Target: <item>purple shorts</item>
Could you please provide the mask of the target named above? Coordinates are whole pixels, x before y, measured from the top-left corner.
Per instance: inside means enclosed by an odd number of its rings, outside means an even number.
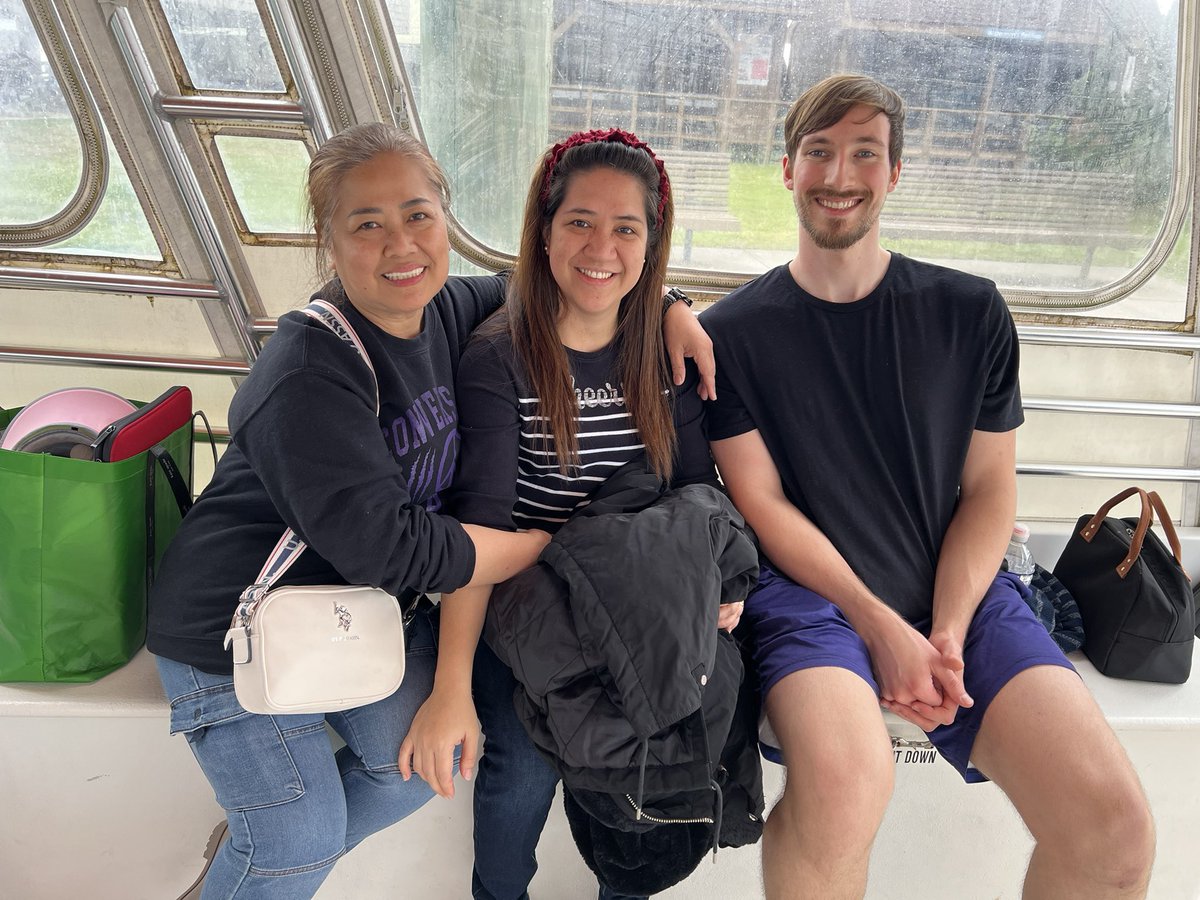
[[[987,780],[969,764],[972,747],[986,710],[1001,688],[1019,672],[1037,665],[1055,665],[1075,670],[1027,605],[1022,595],[1029,590],[1013,575],[1000,572],[986,592],[969,627],[964,644],[964,687],[975,701],[973,707],[959,709],[953,724],[938,726],[928,737],[942,756],[954,766],[968,783]],[[866,647],[840,610],[828,601],[763,564],[758,585],[747,598],[742,619],[749,631],[751,652],[760,681],[763,698],[782,677],[803,669],[834,665],[857,673],[879,694]],[[931,619],[912,623],[923,634],[929,634]]]

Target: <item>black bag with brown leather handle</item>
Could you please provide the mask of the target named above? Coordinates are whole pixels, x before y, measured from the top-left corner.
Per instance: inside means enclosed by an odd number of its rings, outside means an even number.
[[[1182,683],[1189,679],[1197,620],[1196,604],[1188,576],[1182,565],[1180,542],[1159,494],[1131,486],[1107,501],[1094,516],[1081,517],[1053,572],[1076,599],[1083,622],[1085,636],[1083,650],[1099,671],[1111,677],[1166,683]],[[1141,512],[1138,518],[1110,518],[1107,513],[1120,502],[1136,494],[1141,498]],[[1155,513],[1169,542],[1168,550],[1150,527]]]

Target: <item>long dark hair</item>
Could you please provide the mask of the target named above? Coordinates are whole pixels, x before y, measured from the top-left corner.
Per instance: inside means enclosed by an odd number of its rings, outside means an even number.
[[[646,259],[638,282],[619,302],[617,331],[618,373],[631,418],[642,439],[650,467],[665,480],[670,478],[676,439],[670,406],[671,378],[661,333],[663,288],[669,256],[674,213],[668,174],[648,146],[629,133],[616,130],[580,133],[547,150],[536,169],[528,192],[516,270],[510,281],[506,306],[495,328],[507,328],[535,395],[539,398],[546,446],[554,445],[562,472],[578,462],[578,405],[572,386],[569,360],[556,330],[562,300],[544,248],[554,214],[562,203],[572,177],[603,166],[634,176],[644,188],[647,235]]]

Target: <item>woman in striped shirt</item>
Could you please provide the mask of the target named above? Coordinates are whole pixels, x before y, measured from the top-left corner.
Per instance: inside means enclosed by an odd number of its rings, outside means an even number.
[[[616,130],[579,133],[547,150],[535,173],[527,200],[519,254],[504,309],[479,328],[461,360],[457,388],[462,446],[451,506],[462,521],[502,528],[557,530],[622,465],[637,457],[674,486],[717,481],[702,428],[703,406],[694,369],[680,388],[673,388],[660,330],[674,210],[667,173],[650,148],[631,134]],[[401,766],[408,762],[443,796],[453,796],[453,748],[462,744],[461,771],[469,778],[478,750],[477,712],[488,740],[475,789],[475,864],[472,887],[474,898],[513,900],[523,899],[536,868],[534,853],[558,778],[527,737],[513,710],[514,676],[479,639],[490,589],[465,589],[443,597],[438,667],[433,694],[418,714],[401,750]],[[719,625],[732,629],[742,605],[730,604],[722,608]],[[601,884],[601,897],[618,897]]]

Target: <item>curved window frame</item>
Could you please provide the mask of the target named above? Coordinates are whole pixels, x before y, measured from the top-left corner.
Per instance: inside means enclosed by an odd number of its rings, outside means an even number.
[[[1163,266],[1174,249],[1183,230],[1195,191],[1196,143],[1200,86],[1200,67],[1196,58],[1200,43],[1200,23],[1197,0],[1180,0],[1179,4],[1172,141],[1172,173],[1167,205],[1159,230],[1143,258],[1122,277],[1111,283],[1087,290],[1065,291],[1031,290],[1000,287],[1007,301],[1015,310],[1050,313],[1061,310],[1096,310],[1116,303],[1145,285]],[[1185,320],[1194,315],[1194,297],[1190,291]]]
[[[109,158],[98,107],[82,75],[79,63],[54,5],[44,0],[26,0],[25,8],[48,60],[79,137],[82,156],[80,181],[74,193],[63,208],[53,215],[34,223],[0,223],[0,245],[18,248],[40,247],[69,239],[84,229],[95,215],[104,197],[109,175]]]

